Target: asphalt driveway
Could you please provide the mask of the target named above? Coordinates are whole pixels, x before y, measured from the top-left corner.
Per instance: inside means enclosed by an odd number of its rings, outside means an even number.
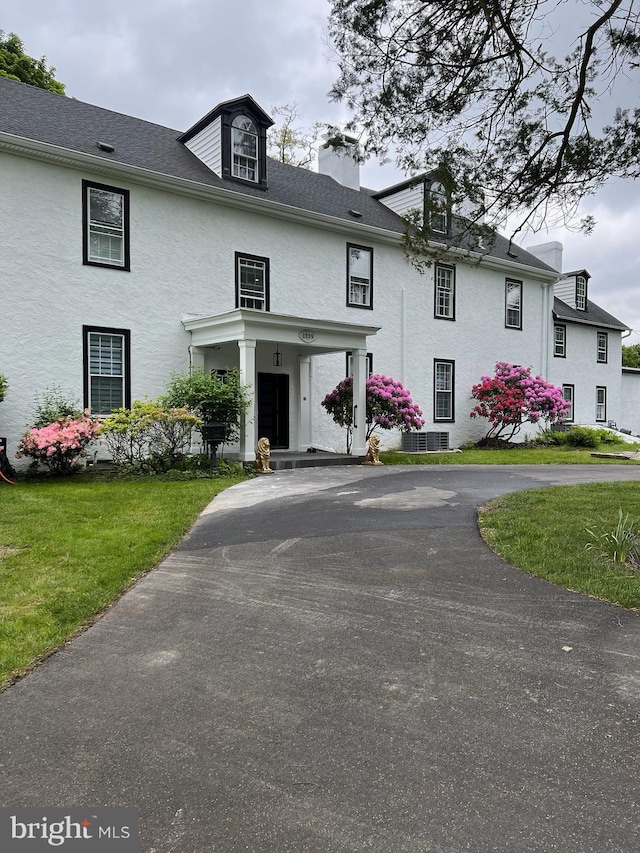
[[[481,467],[321,468],[282,472],[237,486],[216,498],[177,550],[133,588],[89,630],[0,697],[0,805],[67,806],[127,805],[139,809],[143,853],[361,853],[458,853],[462,851],[635,853],[639,848],[640,616],[524,575],[489,552],[477,533],[476,506],[502,493],[560,483],[640,479],[640,468],[619,466]]]

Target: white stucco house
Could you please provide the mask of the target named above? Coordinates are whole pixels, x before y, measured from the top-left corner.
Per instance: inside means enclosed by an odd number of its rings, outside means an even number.
[[[274,449],[344,448],[344,438],[319,403],[347,372],[354,374],[356,412],[364,413],[364,382],[370,370],[401,380],[425,413],[425,431],[454,447],[483,435],[485,425],[470,419],[470,388],[500,360],[526,364],[566,390],[576,423],[615,422],[639,432],[637,377],[621,373],[621,337],[628,327],[589,300],[587,271],[562,274],[559,243],[523,250],[499,236],[490,244],[453,248],[422,275],[406,260],[401,244],[405,212],[443,194],[442,186],[427,175],[378,192],[360,187],[357,162],[346,151],[321,150],[318,174],[267,158],[266,133],[272,120],[249,95],[220,104],[186,131],[172,130],[0,77],[0,252],[2,256],[0,371],[9,378],[9,392],[0,407],[0,434],[7,437],[10,458],[32,415],[35,395],[57,384],[97,414],[161,393],[171,373],[196,365],[212,371],[237,367],[253,392],[238,457],[253,460],[257,437],[267,435]],[[452,244],[453,215],[444,202],[430,222],[434,245]],[[365,452],[365,419],[355,414],[354,454]],[[635,422],[623,401],[635,398]],[[398,444],[398,435],[386,437],[387,444]]]

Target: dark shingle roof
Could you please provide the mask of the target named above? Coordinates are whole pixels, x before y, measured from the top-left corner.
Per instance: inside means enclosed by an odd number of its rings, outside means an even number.
[[[178,140],[183,132],[118,113],[44,90],[0,77],[0,131],[95,156],[109,162],[120,163],[270,201],[307,211],[323,214],[356,224],[364,224],[396,233],[403,233],[404,223],[400,217],[375,198],[370,190],[354,190],[340,185],[330,177],[269,159],[268,187],[266,191],[241,182],[226,180],[218,177]],[[539,259],[497,234],[486,252],[492,257],[547,271],[552,269]],[[114,146],[113,153],[102,151],[97,146],[98,141]],[[349,210],[357,210],[363,215],[355,220]]]
[[[587,302],[587,311],[576,310],[564,302],[557,297],[554,297],[554,306],[553,313],[554,319],[559,320],[597,326],[605,328],[609,328],[624,331],[630,328],[589,299]]]

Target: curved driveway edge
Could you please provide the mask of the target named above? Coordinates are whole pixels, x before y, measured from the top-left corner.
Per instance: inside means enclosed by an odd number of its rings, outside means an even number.
[[[503,493],[554,484],[640,479],[640,468],[625,466],[392,466],[377,468],[321,468],[282,472],[234,487],[214,500],[176,551],[116,603],[99,622],[0,697],[1,805],[66,806],[124,805],[140,809],[142,853],[360,853],[421,853],[502,852],[632,853],[640,848],[638,810],[640,616],[527,576],[496,557],[479,538],[475,507]]]

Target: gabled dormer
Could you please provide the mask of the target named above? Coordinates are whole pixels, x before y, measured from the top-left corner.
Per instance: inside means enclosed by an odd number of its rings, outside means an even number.
[[[267,189],[267,130],[275,123],[248,94],[239,98],[224,102],[218,105],[177,139],[188,148],[210,169],[220,177],[234,180],[263,189]]]
[[[425,227],[435,235],[441,234],[446,235],[451,233],[451,193],[447,187],[448,181],[441,179],[438,173],[429,173],[420,175],[381,191],[374,193],[374,197],[398,214],[404,216],[412,212],[419,212],[421,221]]]
[[[591,275],[585,270],[571,271],[573,272],[564,273],[562,278],[554,287],[554,294],[565,303],[576,310],[581,311],[588,311],[588,282]]]

